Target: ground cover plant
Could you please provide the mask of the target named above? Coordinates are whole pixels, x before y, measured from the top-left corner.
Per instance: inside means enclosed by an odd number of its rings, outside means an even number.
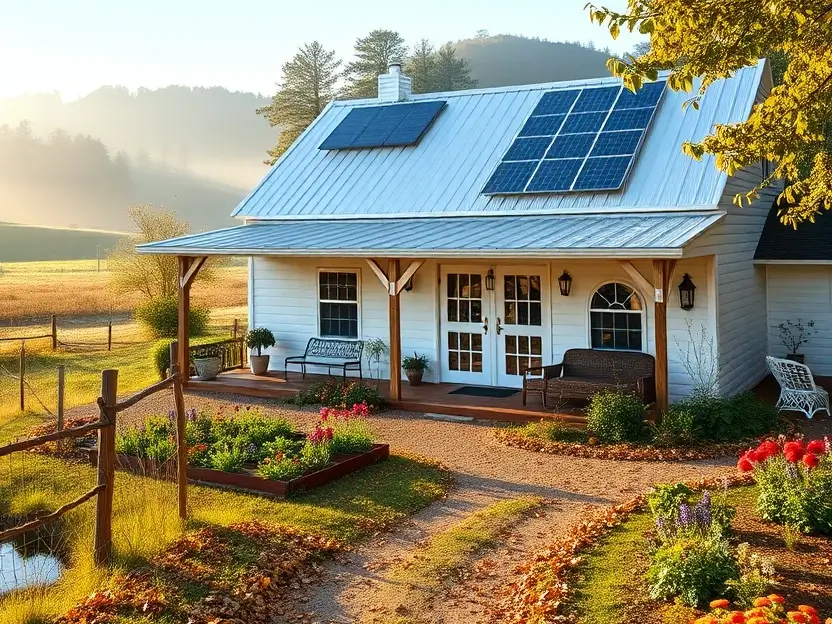
[[[307,405],[320,405],[325,407],[344,408],[349,408],[355,405],[364,403],[371,409],[382,407],[384,403],[377,386],[361,382],[340,380],[332,378],[326,381],[319,382],[299,391],[290,401],[294,405],[302,406]]]

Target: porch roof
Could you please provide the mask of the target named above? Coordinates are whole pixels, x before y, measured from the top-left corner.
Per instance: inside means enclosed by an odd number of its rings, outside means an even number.
[[[139,253],[196,256],[225,255],[325,256],[474,257],[544,257],[567,256],[602,257],[682,257],[684,245],[723,218],[724,212],[709,211],[696,214],[676,212],[668,213],[464,217],[368,218],[321,220],[279,220],[251,222],[245,225],[200,233],[138,246]]]

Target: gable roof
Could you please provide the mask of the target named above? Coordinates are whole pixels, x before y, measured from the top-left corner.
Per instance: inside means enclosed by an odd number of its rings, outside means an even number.
[[[756,261],[777,263],[781,262],[832,263],[832,215],[820,214],[814,223],[802,223],[797,229],[783,224],[779,221],[777,201],[775,201],[765,223],[754,257]]]
[[[608,78],[411,96],[410,101],[448,101],[444,109],[417,146],[354,150],[319,150],[320,145],[352,109],[380,104],[376,99],[332,102],[271,169],[257,187],[234,209],[233,216],[250,219],[326,218],[514,214],[545,214],[715,208],[722,194],[727,176],[715,168],[709,156],[698,162],[681,153],[681,142],[698,140],[710,132],[714,125],[745,121],[756,98],[765,67],[765,62],[739,70],[732,78],[711,84],[699,110],[682,107],[689,94],[666,90],[625,187],[614,192],[484,196],[480,191],[543,94],[552,90],[620,84],[617,78]]]

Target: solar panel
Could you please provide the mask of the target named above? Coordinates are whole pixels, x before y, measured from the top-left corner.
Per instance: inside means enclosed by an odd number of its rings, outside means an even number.
[[[545,92],[483,189],[484,194],[547,193],[577,191],[607,191],[621,188],[630,170],[665,88],[665,81],[646,84],[635,94],[619,86],[607,87],[591,87]]]
[[[320,150],[355,149],[416,145],[445,105],[446,101],[429,101],[394,104],[382,106],[361,107],[353,108],[339,124],[319,146]]]

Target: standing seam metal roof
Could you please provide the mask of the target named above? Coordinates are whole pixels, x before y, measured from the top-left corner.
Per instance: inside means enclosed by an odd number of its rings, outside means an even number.
[[[681,153],[682,142],[700,140],[716,125],[745,121],[752,107],[765,67],[761,64],[740,70],[731,78],[711,84],[698,110],[682,105],[691,95],[667,89],[624,189],[616,192],[494,196],[481,195],[484,184],[544,92],[553,90],[619,84],[612,78],[412,96],[412,101],[447,100],[447,105],[417,146],[355,150],[318,150],[318,146],[354,107],[379,104],[378,100],[338,101],[331,103],[234,211],[233,215],[253,219],[326,217],[473,214],[614,212],[621,209],[676,209],[717,205],[727,177],[714,167],[711,156],[696,161]]]

